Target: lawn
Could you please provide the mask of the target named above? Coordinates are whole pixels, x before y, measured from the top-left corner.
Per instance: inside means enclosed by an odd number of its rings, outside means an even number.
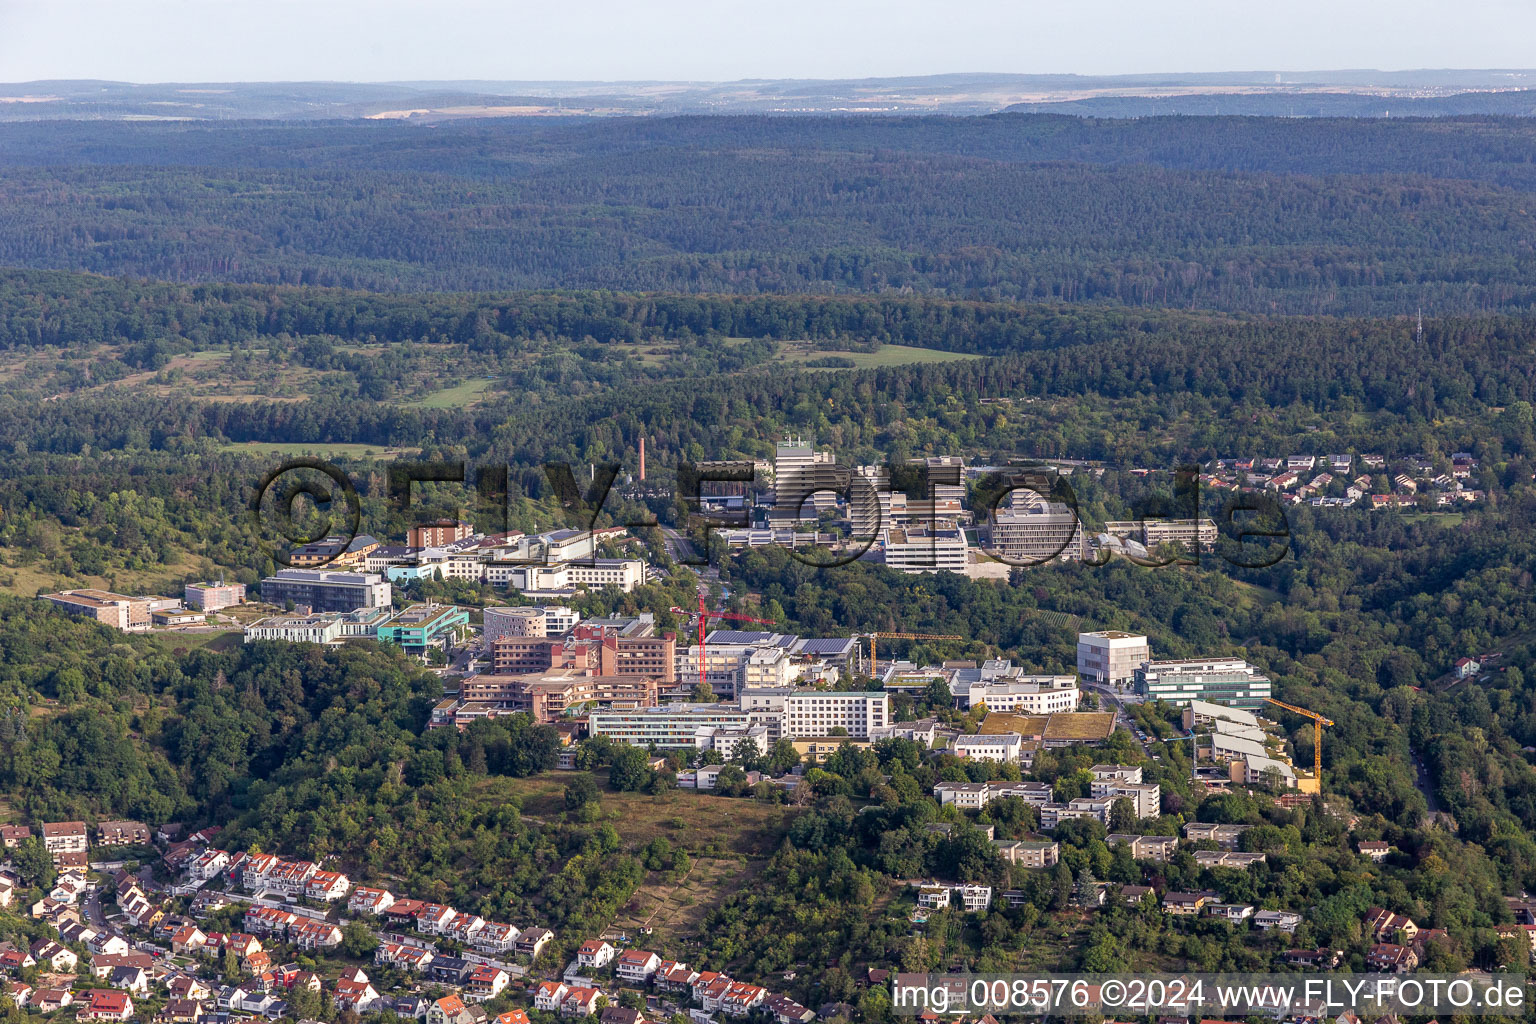
[[[475,378],[457,385],[437,391],[404,404],[421,408],[441,409],[448,408],[466,408],[475,404],[494,381],[486,378]]]

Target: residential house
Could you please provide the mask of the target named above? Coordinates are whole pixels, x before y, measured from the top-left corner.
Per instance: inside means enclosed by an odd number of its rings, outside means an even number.
[[[1212,894],[1204,892],[1167,892],[1162,899],[1162,907],[1168,913],[1179,916],[1197,916],[1213,899]]]
[[[1179,846],[1177,836],[1148,836],[1114,833],[1106,836],[1106,843],[1110,846],[1121,844],[1129,846],[1133,859],[1167,862]]]
[[[487,1016],[483,1009],[466,1005],[458,995],[448,995],[429,1004],[426,1016],[427,1024],[482,1024]]]
[[[508,924],[494,923],[487,923],[478,932],[470,943],[473,948],[483,953],[501,953],[513,950],[519,933],[516,927]]]
[[[41,825],[41,832],[44,844],[49,853],[56,855],[63,853],[86,853],[88,849],[87,829],[84,821],[71,821],[67,822],[45,823]]]
[[[1217,851],[1195,851],[1194,856],[1196,863],[1203,867],[1245,868],[1266,861],[1266,853],[1219,850]]]
[[[554,937],[553,932],[543,928],[532,928],[521,932],[517,937],[515,947],[516,954],[537,957],[542,950]]]
[[[187,999],[200,1002],[209,1000],[212,995],[212,990],[208,984],[195,976],[178,974],[167,983],[167,989],[170,999]]]
[[[1285,962],[1292,966],[1326,970],[1336,969],[1342,961],[1343,957],[1342,951],[1323,948],[1316,949],[1298,949],[1286,951],[1283,955]]]
[[[85,993],[86,999],[77,1009],[76,1019],[84,1021],[126,1021],[132,1018],[134,1010],[132,998],[128,992],[94,989]]]
[[[381,914],[395,902],[394,895],[385,889],[360,886],[353,891],[348,901],[348,910],[353,914],[369,913],[376,916]]]
[[[72,1004],[74,1000],[74,994],[68,989],[44,989],[34,992],[29,1001],[29,1007],[44,1015],[55,1012]]]
[[[170,940],[173,953],[180,955],[194,954],[198,953],[206,942],[207,937],[196,925],[189,925],[181,928],[173,933]]]
[[[465,989],[471,998],[481,1001],[489,1000],[501,994],[510,982],[510,976],[505,970],[487,965],[480,965],[474,968],[465,982]]]
[[[143,823],[131,821],[102,821],[97,825],[97,845],[102,846],[127,846],[150,845],[152,841],[150,830]]]
[[[306,918],[289,927],[289,940],[296,948],[304,950],[330,949],[339,946],[343,939],[342,930],[338,926],[327,921]]]
[[[619,956],[615,968],[615,974],[622,980],[637,984],[645,984],[658,970],[662,961],[658,955],[649,951],[629,950]]]
[[[22,842],[33,837],[33,832],[30,827],[22,825],[0,825],[0,843],[5,848],[15,848]]]
[[[148,995],[149,983],[149,976],[142,967],[125,965],[118,967],[111,972],[108,981],[113,988],[125,990],[143,999]]]
[[[196,1000],[181,998],[170,998],[155,1019],[158,1024],[197,1024],[203,1012],[202,1004]]]
[[[0,949],[0,969],[13,974],[25,968],[34,966],[36,961],[28,949],[20,949],[7,942],[4,949]]]
[[[461,985],[476,965],[463,958],[439,954],[433,958],[427,972],[432,979],[447,985]]]
[[[811,1010],[786,996],[775,995],[769,997],[763,1007],[774,1016],[776,1024],[808,1024],[816,1018],[816,1014]]]
[[[534,1005],[536,1009],[548,1012],[557,1012],[570,990],[568,986],[558,981],[545,981],[539,983],[534,990]]]
[[[686,963],[674,961],[663,961],[658,967],[653,977],[653,984],[659,992],[678,992],[689,991],[700,974],[690,969]]]
[[[317,870],[305,881],[304,894],[309,899],[324,902],[334,901],[345,897],[351,885],[349,878],[344,874],[338,872]]]
[[[79,958],[73,951],[53,940],[39,939],[32,944],[30,951],[35,963],[57,973],[73,972],[78,965]]]
[[[582,943],[577,952],[577,961],[581,966],[589,968],[600,968],[605,966],[613,960],[616,952],[613,946],[605,941],[598,939],[589,939]]]
[[[24,1009],[28,1006],[33,994],[33,990],[31,986],[19,981],[10,981],[5,984],[4,992],[18,1009]]]
[[[1256,912],[1253,918],[1254,926],[1262,930],[1277,929],[1286,934],[1293,934],[1302,922],[1302,915],[1296,912],[1286,910],[1276,911],[1265,910]]]
[[[1386,859],[1390,851],[1390,844],[1384,841],[1368,841],[1361,841],[1357,844],[1360,854],[1378,863]]]
[[[1411,942],[1419,930],[1417,925],[1405,915],[1397,914],[1378,907],[1371,907],[1366,913],[1364,924],[1366,933],[1380,943],[1390,943],[1400,932],[1407,941]]]
[[[1209,916],[1219,918],[1234,923],[1239,923],[1253,916],[1255,909],[1252,905],[1236,903],[1232,904],[1222,903],[1210,903],[1205,908],[1205,913]]]
[[[441,935],[456,915],[456,911],[452,907],[430,903],[422,905],[415,917],[416,927],[419,932],[436,935]]]
[[[486,924],[483,918],[474,914],[461,912],[456,914],[443,931],[444,936],[466,945],[472,945],[474,939]]]
[[[380,1004],[380,995],[365,975],[361,980],[344,975],[336,984],[333,994],[333,1001],[338,1010],[360,1013],[369,1012]]]
[[[596,1012],[598,1000],[605,997],[600,988],[577,986],[570,988],[560,1006],[560,1013],[565,1016],[586,1017]]]
[[[1371,947],[1366,956],[1366,965],[1369,970],[1385,973],[1407,973],[1416,969],[1419,963],[1419,956],[1411,946],[1388,943],[1377,943]]]
[[[767,997],[767,991],[759,986],[741,982],[733,982],[727,989],[721,1000],[720,1013],[732,1017],[745,1017],[755,1008],[763,1003]]]
[[[642,1011],[630,1007],[611,1005],[603,1008],[598,1016],[599,1024],[648,1024],[648,1021]]]

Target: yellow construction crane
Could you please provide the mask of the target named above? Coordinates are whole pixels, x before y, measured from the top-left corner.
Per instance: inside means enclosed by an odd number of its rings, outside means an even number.
[[[876,632],[867,634],[870,641],[870,657],[871,673],[877,672],[876,649],[876,638],[910,639],[919,640],[940,640],[945,641],[964,640],[964,636],[913,633],[901,632]]]
[[[1331,726],[1335,724],[1332,720],[1309,710],[1283,702],[1268,696],[1265,700],[1270,703],[1313,720],[1314,726],[1314,777],[1320,793],[1321,779],[1321,738],[1323,726]]]

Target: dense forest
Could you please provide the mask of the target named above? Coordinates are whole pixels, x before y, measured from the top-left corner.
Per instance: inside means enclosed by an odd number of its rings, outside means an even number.
[[[1495,118],[1412,122],[1219,118],[1108,122],[1002,114],[993,118],[832,121],[685,118],[536,127],[515,123],[418,129],[401,125],[227,126],[6,126],[0,133],[8,165],[0,176],[0,262],[178,280],[306,283],[403,290],[572,287],[738,293],[865,292],[1301,313],[1528,310],[1536,297],[1519,269],[1531,246],[1529,123]]]

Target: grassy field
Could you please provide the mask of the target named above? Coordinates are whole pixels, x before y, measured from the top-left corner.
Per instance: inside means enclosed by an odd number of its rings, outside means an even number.
[[[333,457],[354,459],[373,458],[383,461],[389,461],[413,453],[417,449],[393,449],[376,445],[356,443],[322,443],[310,444],[300,443],[246,442],[242,443],[229,443],[222,446],[222,450],[260,456],[300,456]]]
[[[934,363],[958,362],[982,358],[978,355],[944,351],[899,345],[883,345],[874,353],[856,352],[827,352],[796,344],[786,346],[780,357],[783,362],[802,365],[811,360],[831,357],[844,358],[854,363],[854,368],[861,369],[885,367],[929,362]]]
[[[475,404],[494,381],[489,379],[478,378],[435,392],[405,404],[422,408],[466,408]]]

